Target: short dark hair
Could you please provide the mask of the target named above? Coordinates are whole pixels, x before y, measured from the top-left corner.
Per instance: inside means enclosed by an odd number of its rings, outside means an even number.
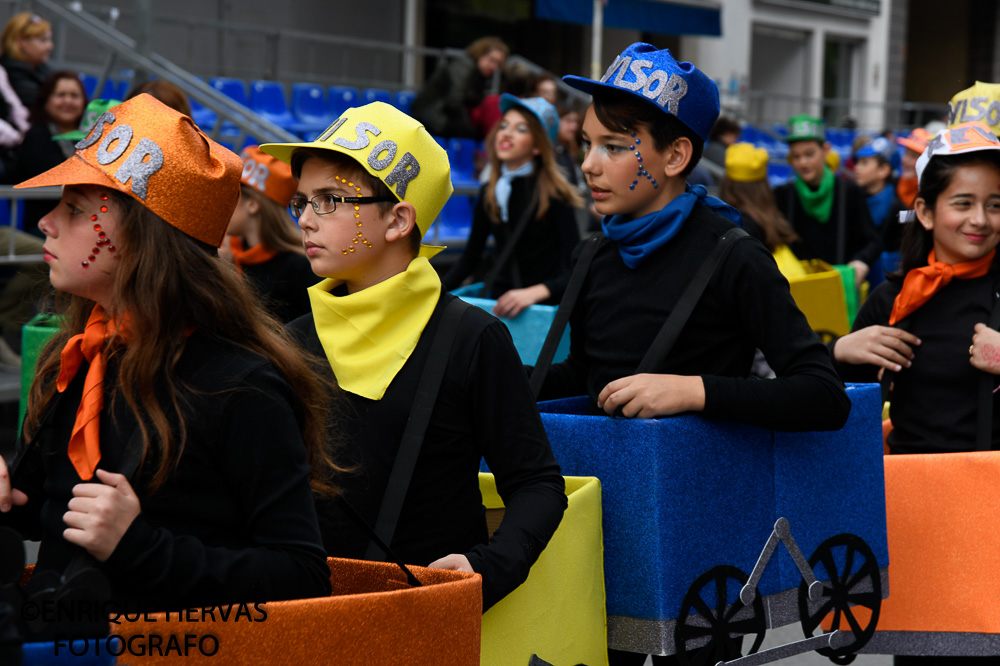
[[[637,127],[644,127],[651,133],[656,151],[662,151],[681,138],[686,138],[692,143],[692,154],[690,160],[679,176],[687,178],[700,160],[704,149],[704,142],[694,131],[671,114],[667,113],[650,103],[643,102],[630,93],[606,88],[595,88],[593,95],[594,110],[599,121],[605,126],[615,131],[624,132],[634,131]]]
[[[710,131],[709,140],[714,141],[718,141],[720,136],[725,134],[734,133],[738,135],[742,133],[742,127],[734,120],[726,116],[720,116]]]
[[[353,159],[338,152],[316,148],[298,148],[292,153],[291,162],[292,175],[296,178],[300,178],[303,166],[306,161],[313,158],[321,160],[344,169],[348,174],[350,178],[367,186],[375,197],[389,197],[393,200],[375,204],[378,208],[379,214],[383,215],[389,212],[398,201],[394,194],[384,182],[369,173]],[[409,235],[411,247],[414,257],[418,254],[421,242],[421,233],[415,223]]]

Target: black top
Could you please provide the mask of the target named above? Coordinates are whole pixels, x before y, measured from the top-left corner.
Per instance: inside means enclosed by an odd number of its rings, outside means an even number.
[[[44,63],[36,67],[32,66],[25,62],[5,55],[0,60],[0,65],[6,70],[11,85],[24,105],[30,109],[41,86],[47,78],[51,75],[52,71],[48,64]]]
[[[542,219],[535,219],[535,213],[522,234],[511,257],[498,276],[489,297],[497,298],[510,289],[545,284],[552,294],[545,304],[558,304],[568,283],[571,255],[580,238],[573,207],[560,200],[551,199],[548,210]],[[492,235],[496,240],[495,258],[499,257],[509,236],[528,207],[537,210],[532,204],[537,179],[529,176],[513,178],[509,206],[509,221],[505,223],[492,222],[486,211],[484,201],[486,185],[481,188],[475,207],[470,235],[461,257],[442,279],[446,291],[454,289],[479,266],[488,238]]]
[[[213,341],[207,334],[196,331],[189,339],[176,369],[176,377],[192,386],[197,393],[186,392],[189,409],[188,440],[175,472],[155,496],[145,489],[153,471],[148,464],[132,485],[140,499],[141,511],[101,569],[108,576],[120,606],[159,610],[241,601],[265,601],[330,595],[331,588],[308,479],[309,469],[296,415],[301,408],[290,386],[263,357]],[[28,448],[13,474],[13,486],[27,493],[30,503],[0,516],[0,522],[18,530],[26,539],[41,540],[37,569],[62,571],[81,549],[63,539],[63,518],[74,485],[82,482],[65,453],[88,366],[85,361],[65,393],[56,397],[34,444]],[[101,469],[119,471],[127,444],[141,446],[136,419],[123,399],[112,400],[118,366],[112,359],[105,377],[105,407],[100,419]]]
[[[791,298],[788,285],[765,246],[748,238],[736,242],[725,261],[719,266],[673,348],[657,373],[703,377],[705,392],[704,416],[722,418],[778,430],[828,430],[842,427],[851,405],[824,348]],[[551,367],[542,391],[543,400],[588,393],[593,401],[610,381],[633,374],[650,345],[703,260],[732,223],[703,206],[696,206],[677,235],[634,270],[623,263],[616,243],[604,239],[594,259],[571,318],[571,350],[568,359]],[[777,377],[764,379],[749,377],[756,348],[760,348]]]
[[[307,289],[322,280],[314,274],[306,256],[293,252],[281,252],[265,263],[243,266],[244,275],[249,279],[264,302],[265,307],[281,321],[286,323],[309,312],[310,306]]]
[[[16,149],[16,161],[13,171],[12,183],[19,183],[38,175],[60,164],[74,154],[73,143],[65,140],[54,141],[52,132],[48,123],[34,123],[25,134],[23,141]],[[23,230],[36,236],[45,237],[37,228],[38,221],[52,210],[59,203],[59,196],[51,199],[31,199],[24,202]]]
[[[919,309],[897,324],[905,327],[920,339],[922,344],[913,348],[914,356],[911,367],[902,369],[892,380],[894,385],[890,399],[890,417],[894,427],[887,440],[892,453],[933,453],[975,450],[979,378],[984,373],[970,365],[969,350],[976,323],[988,323],[997,288],[1000,283],[1000,273],[995,265],[992,273],[981,278],[953,280]],[[873,325],[887,326],[892,307],[902,285],[902,279],[891,278],[873,291],[859,312],[852,330],[858,330]],[[869,365],[836,364],[844,380],[877,382],[878,367]],[[1000,448],[1000,418],[993,418],[993,448]],[[998,392],[993,401],[995,416],[1000,396]],[[995,376],[993,385],[1000,384],[1000,376]]]
[[[474,570],[483,575],[484,611],[521,584],[558,525],[567,503],[563,478],[553,456],[523,370],[508,331],[501,322],[479,308],[470,308],[462,319],[391,546],[405,562],[424,565],[451,553],[466,554]],[[415,350],[378,402],[344,392],[341,421],[331,427],[347,443],[337,456],[356,470],[335,479],[346,499],[373,526],[443,308],[453,296],[444,293]],[[324,543],[331,556],[363,558],[370,539],[335,503],[320,501],[317,506]],[[481,457],[486,459],[506,508],[503,522],[490,540],[477,479]],[[324,358],[311,313],[288,326],[308,350]]]
[[[464,53],[449,61],[441,61],[415,97],[411,106],[412,116],[425,125],[426,129],[435,136],[481,138],[481,133],[472,122],[470,115],[471,110],[482,102],[489,79],[483,77],[475,61]]]
[[[802,241],[789,247],[799,259],[817,258],[832,264],[845,264],[853,260],[860,260],[870,267],[877,260],[882,250],[882,244],[872,221],[864,192],[854,183],[841,178],[835,178],[834,197],[830,217],[826,223],[821,223],[806,212],[795,190],[795,181],[778,186],[774,192],[777,205]],[[837,230],[839,224],[846,224],[845,255],[837,257]]]

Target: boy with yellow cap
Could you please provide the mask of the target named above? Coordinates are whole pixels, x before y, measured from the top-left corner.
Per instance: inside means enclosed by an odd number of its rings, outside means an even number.
[[[421,124],[385,103],[348,109],[312,143],[265,144],[261,150],[291,165],[300,185],[289,206],[299,221],[305,251],[315,273],[327,279],[309,290],[312,312],[288,325],[307,350],[326,358],[347,404],[334,434],[347,440],[340,457],[353,471],[335,480],[344,491],[341,504],[318,501],[321,529],[329,555],[374,559],[387,557],[365,531],[364,521],[407,563],[482,573],[485,610],[522,583],[557,526],[566,504],[563,479],[550,449],[526,377],[507,330],[499,320],[442,292],[440,280],[427,259],[440,249],[419,244],[452,192],[448,156]],[[505,518],[491,539],[488,534],[478,487],[479,460],[486,457],[506,506]],[[428,378],[443,372],[437,392]],[[424,433],[411,424],[427,417]],[[426,410],[414,405],[426,398]]]

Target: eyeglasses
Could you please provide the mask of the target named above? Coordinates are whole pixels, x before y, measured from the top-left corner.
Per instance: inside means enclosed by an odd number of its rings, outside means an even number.
[[[319,194],[310,199],[299,197],[293,198],[288,205],[292,217],[298,219],[304,212],[307,204],[311,204],[312,208],[317,215],[327,215],[336,211],[338,203],[342,203],[356,205],[372,203],[379,203],[397,201],[393,196],[370,196],[364,197],[358,196],[352,197],[338,196],[330,194]]]

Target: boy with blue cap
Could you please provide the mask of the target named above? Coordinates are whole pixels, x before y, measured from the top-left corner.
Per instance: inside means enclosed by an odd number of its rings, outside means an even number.
[[[855,183],[837,177],[826,163],[826,158],[832,149],[825,138],[825,129],[822,119],[806,114],[791,116],[788,125],[788,160],[796,174],[795,180],[775,188],[775,198],[779,208],[802,241],[792,249],[802,259],[817,258],[832,264],[849,265],[854,269],[857,285],[864,281],[870,268],[878,258],[882,248],[862,192]]]
[[[308,290],[312,312],[288,324],[305,349],[328,361],[338,390],[330,396],[341,419],[329,426],[331,442],[342,443],[337,456],[350,471],[335,479],[343,494],[341,503],[317,500],[320,528],[329,556],[385,560],[386,554],[364,528],[369,525],[405,563],[482,573],[484,611],[522,583],[559,523],[566,504],[563,479],[552,454],[518,356],[504,324],[446,293],[427,259],[441,249],[419,243],[453,191],[447,154],[419,122],[386,104],[378,102],[347,110],[312,143],[264,144],[261,150],[290,165],[300,183],[289,207],[299,224],[306,253],[314,273],[326,279]],[[492,538],[488,533],[477,479],[480,459],[488,462],[507,511]],[[439,388],[429,385],[426,378],[440,372]],[[410,427],[426,417],[423,430]],[[426,397],[426,410],[414,408]]]
[[[605,413],[644,418],[697,410],[709,416],[781,430],[837,429],[843,424],[851,407],[826,351],[793,301],[786,282],[766,248],[735,227],[740,215],[731,207],[686,182],[719,113],[718,91],[714,82],[689,62],[677,62],[668,51],[636,42],[617,56],[600,81],[566,75],[564,82],[594,96],[582,126],[587,151],[582,167],[602,221],[603,237],[585,241],[576,252],[582,258],[590,242],[597,245],[571,315],[571,350],[568,359],[551,367],[541,388],[542,399],[587,394]],[[669,352],[640,374],[636,372],[665,322],[677,310],[684,293],[723,237],[735,238],[709,278]],[[749,376],[756,348],[761,349],[778,378],[763,381]],[[617,652],[612,658],[642,664],[644,656]],[[575,274],[564,298],[571,298]]]
[[[863,145],[854,154],[856,183],[865,192],[869,212],[873,222],[881,237],[884,251],[899,251],[903,225],[899,224],[898,213],[904,209],[898,197],[891,181],[893,171],[892,162],[898,155],[897,143],[883,136],[879,136]]]

